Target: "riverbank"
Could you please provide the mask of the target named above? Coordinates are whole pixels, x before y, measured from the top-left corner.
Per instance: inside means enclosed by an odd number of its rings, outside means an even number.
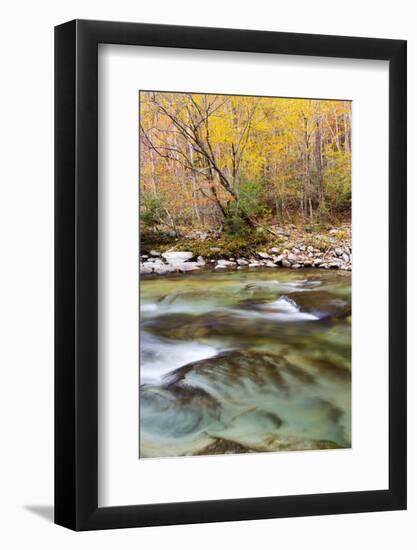
[[[346,225],[340,227],[317,231],[307,228],[301,229],[294,226],[275,228],[273,237],[259,234],[250,239],[238,239],[208,232],[196,232],[184,238],[169,238],[141,241],[140,270],[141,276],[150,277],[197,271],[212,270],[219,271],[253,269],[272,269],[283,268],[300,269],[304,268],[335,269],[351,271],[351,261],[352,255],[350,226]]]

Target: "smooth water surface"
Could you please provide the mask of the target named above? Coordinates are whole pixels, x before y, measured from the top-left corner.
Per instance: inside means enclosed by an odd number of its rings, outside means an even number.
[[[140,458],[154,457],[350,447],[351,441],[351,378],[350,273],[330,270],[300,270],[275,269],[258,271],[206,272],[143,280],[140,287],[141,304],[140,367]]]

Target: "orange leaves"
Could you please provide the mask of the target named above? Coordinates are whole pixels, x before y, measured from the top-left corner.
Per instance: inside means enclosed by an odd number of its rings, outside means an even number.
[[[202,211],[217,210],[231,200],[235,200],[241,182],[248,181],[257,182],[268,191],[268,197],[278,193],[284,203],[286,195],[293,198],[305,194],[308,185],[309,200],[314,206],[316,166],[322,166],[321,186],[334,199],[336,187],[350,193],[351,103],[347,101],[239,96],[162,92],[140,92],[140,151],[141,187],[154,193],[164,193],[170,206],[178,215],[188,204],[192,213],[191,223],[196,223]],[[322,158],[318,165],[317,154]]]

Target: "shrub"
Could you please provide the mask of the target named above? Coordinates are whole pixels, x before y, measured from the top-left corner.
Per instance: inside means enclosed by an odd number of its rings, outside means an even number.
[[[340,230],[335,233],[335,237],[340,240],[344,240],[348,239],[349,235],[347,231],[345,230]]]
[[[237,196],[237,200],[229,202],[225,208],[226,214],[224,222],[224,227],[225,233],[235,236],[242,236],[246,237],[254,231],[248,219],[252,218],[263,217],[270,213],[268,209],[263,204],[263,189],[261,183],[246,180],[238,183],[236,188]]]
[[[166,202],[164,195],[154,195],[148,192],[143,191],[141,192],[140,209],[140,220],[141,230],[144,231],[155,228],[164,218],[166,214],[165,206]]]

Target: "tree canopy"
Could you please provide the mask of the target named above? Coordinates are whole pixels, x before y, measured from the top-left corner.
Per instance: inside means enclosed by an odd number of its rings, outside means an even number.
[[[140,92],[140,166],[141,216],[143,223],[168,226],[172,228],[183,227],[201,228],[225,226],[229,223],[253,227],[268,220],[285,223],[302,221],[307,222],[350,218],[351,202],[351,101],[277,98],[184,93]]]

